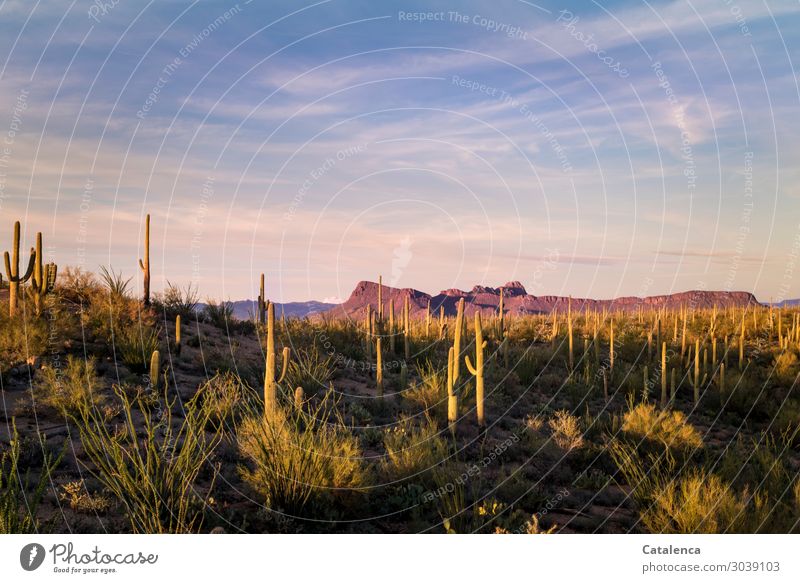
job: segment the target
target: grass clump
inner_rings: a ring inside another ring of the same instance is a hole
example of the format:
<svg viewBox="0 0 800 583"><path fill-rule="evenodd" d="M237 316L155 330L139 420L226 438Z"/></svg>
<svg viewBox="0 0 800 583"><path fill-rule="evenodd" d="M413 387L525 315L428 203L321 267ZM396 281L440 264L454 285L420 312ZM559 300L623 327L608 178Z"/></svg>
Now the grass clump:
<svg viewBox="0 0 800 583"><path fill-rule="evenodd" d="M159 340L160 328L144 325L132 325L121 328L115 336L114 349L116 353L127 366L135 372L143 372L148 369L152 353L159 348Z"/></svg>
<svg viewBox="0 0 800 583"><path fill-rule="evenodd" d="M384 446L386 450L386 457L383 463L383 470L390 480L399 480L409 478L420 479L424 473L431 471L448 458L448 447L437 426L430 418L424 418L422 423L415 425L412 419L402 417L399 422L384 433Z"/></svg>
<svg viewBox="0 0 800 583"><path fill-rule="evenodd" d="M292 357L288 366L286 378L284 385L291 388L302 387L309 394L317 392L320 388L327 390L329 382L332 378L336 368L334 357L330 356L319 350L316 344L312 344L310 348L293 350Z"/></svg>
<svg viewBox="0 0 800 583"><path fill-rule="evenodd" d="M239 449L247 464L240 469L244 481L260 494L269 508L301 517L311 506L315 509L346 502L352 495L370 484L370 478L363 461L359 441L344 425L334 406L326 395L320 403L308 406L308 412L295 408L284 409L278 408L266 414L260 411L254 411L243 419L238 429Z"/></svg>
<svg viewBox="0 0 800 583"><path fill-rule="evenodd" d="M146 390L130 397L121 388L115 388L123 415L122 423L109 427L102 412L88 404L73 419L78 427L82 444L89 463L86 467L126 510L131 530L135 533L189 533L199 531L203 523L205 495L198 484L201 472L208 464L219 438L218 434L208 436L204 430L211 412L196 397L183 408L184 418L179 422L173 418L172 409L176 401L168 398L165 390L162 398L153 398ZM211 491L216 471L212 470L211 484L204 489Z"/></svg>

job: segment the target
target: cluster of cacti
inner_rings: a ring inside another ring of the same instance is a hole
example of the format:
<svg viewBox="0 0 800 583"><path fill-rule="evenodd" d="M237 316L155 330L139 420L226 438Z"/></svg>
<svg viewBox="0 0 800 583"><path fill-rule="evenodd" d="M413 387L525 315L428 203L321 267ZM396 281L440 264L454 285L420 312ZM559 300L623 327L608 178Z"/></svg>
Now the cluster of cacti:
<svg viewBox="0 0 800 583"><path fill-rule="evenodd" d="M11 257L7 251L4 253L6 276L9 283L9 314L12 318L16 312L18 301L20 285L28 281L32 276L37 256L35 248L31 248L28 266L24 274L20 275L19 270L20 232L20 224L17 220L14 225L13 243Z"/></svg>
<svg viewBox="0 0 800 583"><path fill-rule="evenodd" d="M9 315L13 317L16 313L20 296L20 286L30 281L28 295L33 301L36 315L41 315L43 310L45 298L54 289L57 276L57 267L55 263L44 264L43 257L42 232L37 232L36 237L36 248L31 248L28 266L24 274L20 276L19 269L20 241L20 221L15 221L14 228L12 252L5 252L4 256L6 276L9 286Z"/></svg>
<svg viewBox="0 0 800 583"><path fill-rule="evenodd" d="M276 360L274 330L275 325L274 304L270 303L267 310L267 333L266 364L264 382L264 392L265 414L274 411L277 406L277 385L283 382L287 373L290 356L290 347L284 347L283 352L282 372L279 377L276 377Z"/></svg>
<svg viewBox="0 0 800 583"><path fill-rule="evenodd" d="M52 262L43 265L42 233L37 233L36 240L36 258L30 286L31 294L34 300L35 313L41 316L46 296L53 290L55 286L57 275L57 265Z"/></svg>

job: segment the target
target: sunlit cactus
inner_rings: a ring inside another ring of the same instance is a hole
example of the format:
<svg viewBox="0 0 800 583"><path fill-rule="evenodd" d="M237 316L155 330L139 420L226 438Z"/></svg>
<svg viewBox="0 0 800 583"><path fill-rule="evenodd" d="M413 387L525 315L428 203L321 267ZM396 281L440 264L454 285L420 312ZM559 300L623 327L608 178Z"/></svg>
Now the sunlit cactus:
<svg viewBox="0 0 800 583"><path fill-rule="evenodd" d="M151 276L150 269L150 215L147 213L145 223L144 257L144 259L139 258L139 266L143 274L143 302L145 306L150 306L150 280Z"/></svg>
<svg viewBox="0 0 800 583"><path fill-rule="evenodd" d="M274 308L274 304L270 303L268 307L267 320L267 336L266 365L264 383L264 392L265 414L275 410L277 406L277 385L284 381L287 373L290 356L290 351L289 347L284 347L283 352L282 372L276 379L276 361L274 331L275 321Z"/></svg>
<svg viewBox="0 0 800 583"><path fill-rule="evenodd" d="M19 271L20 229L20 221L15 221L14 227L12 253L11 257L7 251L4 254L6 277L9 284L9 316L14 317L17 308L20 285L28 281L32 276L37 256L35 248L31 248L28 266L24 274L20 276Z"/></svg>
<svg viewBox="0 0 800 583"><path fill-rule="evenodd" d="M475 362L474 366L467 354L465 361L467 367L470 373L475 377L476 389L476 405L478 426L485 427L484 394L484 351L488 343L483 339L483 335L481 323L480 311L475 311Z"/></svg>

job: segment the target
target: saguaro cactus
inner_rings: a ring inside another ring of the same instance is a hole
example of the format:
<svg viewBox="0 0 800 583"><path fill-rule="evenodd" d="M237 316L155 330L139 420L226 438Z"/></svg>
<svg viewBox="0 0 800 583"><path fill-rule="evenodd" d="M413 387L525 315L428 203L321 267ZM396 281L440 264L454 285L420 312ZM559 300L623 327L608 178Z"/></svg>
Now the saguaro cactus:
<svg viewBox="0 0 800 583"><path fill-rule="evenodd" d="M265 297L265 277L264 273L260 273L260 290L258 298L258 304L257 308L258 312L258 320L263 326L266 322L267 301Z"/></svg>
<svg viewBox="0 0 800 583"><path fill-rule="evenodd" d="M403 316L404 334L404 356L406 361L410 360L410 336L411 330L409 297L407 295L404 300Z"/></svg>
<svg viewBox="0 0 800 583"><path fill-rule="evenodd" d="M498 311L499 309L498 320L499 328L497 332L499 338L503 338L505 329L505 321L504 298L504 288L500 287L500 292L499 304Z"/></svg>
<svg viewBox="0 0 800 583"><path fill-rule="evenodd" d="M663 342L661 348L661 372L660 370L661 377L661 407L666 409L668 397L667 370L666 366L667 358L667 346L666 342Z"/></svg>
<svg viewBox="0 0 800 583"><path fill-rule="evenodd" d="M454 348L450 346L448 354L447 384L448 402L448 422L451 432L455 433L458 414L458 397L454 389L454 380L453 376L454 372Z"/></svg>
<svg viewBox="0 0 800 583"><path fill-rule="evenodd" d="M377 310L377 320L379 325L382 324L384 315L383 311L384 309L382 298L382 287L383 289L382 281L382 277L383 276L379 275L378 289Z"/></svg>
<svg viewBox="0 0 800 583"><path fill-rule="evenodd" d="M158 350L154 350L151 355L149 375L151 388L154 390L158 390L159 385L160 371L160 354Z"/></svg>
<svg viewBox="0 0 800 583"><path fill-rule="evenodd" d="M454 331L454 340L453 347L455 351L455 357L453 375L453 379L454 385L457 381L459 376L460 369L459 365L461 356L461 336L463 327L464 311L464 298L460 298L458 304L456 320Z"/></svg>
<svg viewBox="0 0 800 583"><path fill-rule="evenodd" d="M274 304L270 303L268 307L267 322L267 341L266 364L264 388L265 414L274 411L277 405L277 385L283 382L286 376L290 355L290 351L289 347L284 347L283 352L283 356L282 371L280 377L276 379L276 360L274 336L275 317L274 312Z"/></svg>
<svg viewBox="0 0 800 583"><path fill-rule="evenodd" d="M16 312L20 284L26 282L31 278L35 264L36 258L36 250L32 248L30 252L30 257L28 266L24 275L20 276L19 271L20 228L20 222L16 221L14 225L13 245L11 257L7 250L4 255L5 263L6 277L9 283L9 314L12 318Z"/></svg>
<svg viewBox="0 0 800 583"><path fill-rule="evenodd" d="M175 352L176 356L179 356L181 351L181 318L180 314L176 315L175 328Z"/></svg>
<svg viewBox="0 0 800 583"><path fill-rule="evenodd" d="M150 215L147 213L145 224L144 258L145 260L139 259L139 265L143 275L143 302L145 306L150 306L150 260Z"/></svg>
<svg viewBox="0 0 800 583"><path fill-rule="evenodd" d="M568 301L568 313L567 317L568 333L568 348L569 352L568 357L569 370L570 380L574 372L574 364L573 341L573 325L571 309L571 296Z"/></svg>
<svg viewBox="0 0 800 583"><path fill-rule="evenodd" d="M383 398L384 389L383 384L383 374L382 351L382 345L381 338L379 335L376 340L376 352L377 356L376 363L376 379L377 395L379 398Z"/></svg>
<svg viewBox="0 0 800 583"><path fill-rule="evenodd" d="M30 293L33 297L36 315L41 315L45 298L53 289L56 283L57 271L57 267L55 263L43 264L43 256L42 235L40 231L36 237L36 259L32 276Z"/></svg>
<svg viewBox="0 0 800 583"><path fill-rule="evenodd" d="M395 324L395 314L394 299L390 297L389 306L389 319L388 323L389 329L388 328L389 340L389 350L391 355L394 355L396 351Z"/></svg>
<svg viewBox="0 0 800 583"><path fill-rule="evenodd" d="M476 310L475 315L475 363L474 367L467 354L465 361L467 367L471 374L475 377L476 385L476 406L478 423L480 427L485 427L484 398L484 350L488 343L483 339L480 312Z"/></svg>

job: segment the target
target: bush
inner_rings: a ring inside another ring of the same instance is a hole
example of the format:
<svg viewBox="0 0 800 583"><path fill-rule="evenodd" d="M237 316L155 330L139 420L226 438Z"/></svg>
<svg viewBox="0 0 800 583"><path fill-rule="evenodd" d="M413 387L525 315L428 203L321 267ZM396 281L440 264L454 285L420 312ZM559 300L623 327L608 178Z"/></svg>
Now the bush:
<svg viewBox="0 0 800 583"><path fill-rule="evenodd" d="M552 433L552 438L558 447L568 451L582 447L584 441L579 421L575 416L564 410L556 411L554 416L548 423Z"/></svg>
<svg viewBox="0 0 800 583"><path fill-rule="evenodd" d="M441 435L436 425L431 419L427 418L419 425L414 425L413 420L406 418L402 418L397 424L385 432L384 439L384 444L386 451L386 458L383 462L383 469L389 479L396 480L411 478L421 479L423 474L431 470L447 459L448 455L447 443Z"/></svg>
<svg viewBox="0 0 800 583"><path fill-rule="evenodd" d="M322 353L314 343L310 348L293 350L287 370L286 380L283 384L293 390L297 387L302 387L307 394L315 393L320 388L327 390L329 382L333 376L335 369L335 362L333 357Z"/></svg>
<svg viewBox="0 0 800 583"><path fill-rule="evenodd" d="M242 478L262 497L269 508L299 516L311 505L323 503L328 507L336 502L346 501L355 492L369 485L369 476L363 462L359 442L342 423L338 414L333 413L326 396L322 403L306 412L294 408L284 411L280 407L266 415L256 410L244 419L238 429L239 447L248 464L241 468Z"/></svg>
<svg viewBox="0 0 800 583"><path fill-rule="evenodd" d="M744 516L746 505L717 475L700 472L693 472L688 475L666 483L663 489L653 492L652 503L641 512L642 523L649 532L665 534L708 534L737 532L741 521Z"/></svg>
<svg viewBox="0 0 800 583"><path fill-rule="evenodd" d="M162 398L153 398L154 391L142 391L132 398L119 388L115 388L123 414L123 423L110 427L102 413L89 404L72 418L79 430L82 446L91 464L85 464L87 470L95 476L126 510L131 530L135 533L185 533L198 532L202 526L206 494L201 493L198 483L200 472L207 465L220 438L218 434L207 436L205 429L211 413L197 397L184 406L184 419L177 423L171 412L175 401L168 398L165 390ZM206 489L212 489L216 470L212 470L211 484ZM140 412L134 415L134 408Z"/></svg>
<svg viewBox="0 0 800 583"><path fill-rule="evenodd" d="M212 300L208 300L207 304L203 307L203 318L209 323L220 329L226 330L235 323L233 315L234 309L232 302L222 302L218 303Z"/></svg>
<svg viewBox="0 0 800 583"><path fill-rule="evenodd" d="M7 303L5 306L0 306L0 373L6 374L10 368L30 361L35 357L42 355L47 351L48 343L48 332L46 320L34 317L32 310L19 309L13 318L8 315Z"/></svg>
<svg viewBox="0 0 800 583"><path fill-rule="evenodd" d="M154 303L158 309L172 319L179 314L184 321L189 322L196 318L199 301L198 289L190 283L183 290L179 287L167 281L167 287L162 293L154 295Z"/></svg>
<svg viewBox="0 0 800 583"><path fill-rule="evenodd" d="M447 370L438 368L430 361L426 361L419 367L419 371L421 378L421 382L415 383L404 393L404 397L411 402L423 408L426 413L433 413L434 408L441 409L441 405L445 404L447 397Z"/></svg>
<svg viewBox="0 0 800 583"><path fill-rule="evenodd" d="M129 368L135 372L143 372L148 370L152 353L159 348L159 339L160 329L156 327L131 325L120 329L114 340L114 348L115 352Z"/></svg>
<svg viewBox="0 0 800 583"><path fill-rule="evenodd" d="M210 427L220 429L224 429L234 426L246 411L254 409L258 398L255 390L250 387L237 375L231 372L218 373L204 384L198 393L203 405L208 410Z"/></svg>
<svg viewBox="0 0 800 583"><path fill-rule="evenodd" d="M43 368L40 373L41 379L38 384L38 398L44 404L55 408L65 413L76 413L87 404L96 405L100 403L101 397L98 391L99 380L96 374L96 359L92 357L85 360L69 354L65 368L53 367Z"/></svg>
<svg viewBox="0 0 800 583"><path fill-rule="evenodd" d="M633 403L623 417L622 431L641 440L653 442L675 450L691 451L703 447L702 439L698 431L688 423L683 413L679 411L656 410L655 406L650 403L641 403L634 406Z"/></svg>

